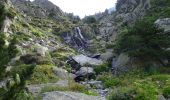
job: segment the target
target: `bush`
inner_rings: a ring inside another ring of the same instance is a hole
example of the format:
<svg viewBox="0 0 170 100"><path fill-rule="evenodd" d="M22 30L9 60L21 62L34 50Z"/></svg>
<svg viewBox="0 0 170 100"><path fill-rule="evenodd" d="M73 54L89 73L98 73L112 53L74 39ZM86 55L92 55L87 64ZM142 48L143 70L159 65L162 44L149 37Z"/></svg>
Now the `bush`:
<svg viewBox="0 0 170 100"><path fill-rule="evenodd" d="M108 72L109 70L108 63L105 63L101 65L95 67L94 70L95 71L97 75L102 73L103 72Z"/></svg>
<svg viewBox="0 0 170 100"><path fill-rule="evenodd" d="M168 87L163 88L163 94L166 98L170 98L170 86L166 86Z"/></svg>
<svg viewBox="0 0 170 100"><path fill-rule="evenodd" d="M159 99L157 97L158 91L157 93L157 88L154 87L154 85L147 82L136 82L130 86L123 87L117 88L119 89L114 90L108 98L110 100L155 100Z"/></svg>
<svg viewBox="0 0 170 100"><path fill-rule="evenodd" d="M60 79L53 73L53 67L50 65L37 65L33 71L33 75L32 73L30 80L28 80L28 83L35 84L48 83L52 82L56 82Z"/></svg>
<svg viewBox="0 0 170 100"><path fill-rule="evenodd" d="M109 88L109 87L113 87L121 84L120 80L117 78L113 78L109 79L104 82L104 87Z"/></svg>
<svg viewBox="0 0 170 100"><path fill-rule="evenodd" d="M96 18L92 16L89 16L85 18L84 22L88 24L96 23L97 22Z"/></svg>

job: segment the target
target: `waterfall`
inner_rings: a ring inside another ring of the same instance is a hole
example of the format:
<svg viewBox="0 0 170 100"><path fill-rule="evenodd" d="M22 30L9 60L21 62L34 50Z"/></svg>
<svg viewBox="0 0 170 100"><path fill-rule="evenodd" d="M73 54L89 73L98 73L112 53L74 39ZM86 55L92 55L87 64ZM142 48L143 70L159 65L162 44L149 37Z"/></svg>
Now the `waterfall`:
<svg viewBox="0 0 170 100"><path fill-rule="evenodd" d="M82 34L81 35L81 31L79 27L76 27L75 29L78 34L80 37L80 38L84 40L84 38Z"/></svg>

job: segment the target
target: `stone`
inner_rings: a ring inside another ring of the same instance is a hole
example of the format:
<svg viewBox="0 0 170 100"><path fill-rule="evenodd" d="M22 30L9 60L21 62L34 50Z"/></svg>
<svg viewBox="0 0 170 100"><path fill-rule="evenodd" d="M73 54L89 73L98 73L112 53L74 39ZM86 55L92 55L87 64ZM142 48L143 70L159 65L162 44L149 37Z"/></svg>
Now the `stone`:
<svg viewBox="0 0 170 100"><path fill-rule="evenodd" d="M120 55L117 60L115 64L115 67L123 67L124 66L129 62L130 58L125 54L120 54Z"/></svg>
<svg viewBox="0 0 170 100"><path fill-rule="evenodd" d="M82 54L81 55L77 55L73 57L72 57L74 61L75 61L81 65L82 65L82 66L86 64L95 65L101 65L104 63L102 62L104 61L93 58L88 57Z"/></svg>
<svg viewBox="0 0 170 100"><path fill-rule="evenodd" d="M65 69L55 67L54 69L53 67L53 71L59 78L66 79L67 79L69 74Z"/></svg>
<svg viewBox="0 0 170 100"><path fill-rule="evenodd" d="M9 30L10 26L12 22L8 17L5 17L5 19L2 25L1 32L7 33Z"/></svg>
<svg viewBox="0 0 170 100"><path fill-rule="evenodd" d="M48 48L40 45L41 44L36 44L35 47L35 51L36 51L38 55L40 55L44 57L46 53L48 50Z"/></svg>
<svg viewBox="0 0 170 100"><path fill-rule="evenodd" d="M163 95L159 95L159 99L157 100L166 100L164 96Z"/></svg>
<svg viewBox="0 0 170 100"><path fill-rule="evenodd" d="M90 67L81 67L79 71L76 72L76 75L79 76L86 76L88 74L94 74L94 69Z"/></svg>
<svg viewBox="0 0 170 100"><path fill-rule="evenodd" d="M43 100L101 100L99 96L92 96L81 93L69 92L64 92L54 91L56 92L51 92L43 93Z"/></svg>
<svg viewBox="0 0 170 100"><path fill-rule="evenodd" d="M160 29L164 29L165 34L166 33L170 33L170 18L162 18L164 19L159 19L155 21L155 25Z"/></svg>
<svg viewBox="0 0 170 100"><path fill-rule="evenodd" d="M75 73L76 77L74 78L76 82L83 81L87 78L90 79L92 79L95 73L93 68L89 67L81 67L80 70Z"/></svg>
<svg viewBox="0 0 170 100"><path fill-rule="evenodd" d="M102 54L101 55L101 59L104 60L110 60L113 56L112 50L111 52L109 51L107 52L106 52Z"/></svg>

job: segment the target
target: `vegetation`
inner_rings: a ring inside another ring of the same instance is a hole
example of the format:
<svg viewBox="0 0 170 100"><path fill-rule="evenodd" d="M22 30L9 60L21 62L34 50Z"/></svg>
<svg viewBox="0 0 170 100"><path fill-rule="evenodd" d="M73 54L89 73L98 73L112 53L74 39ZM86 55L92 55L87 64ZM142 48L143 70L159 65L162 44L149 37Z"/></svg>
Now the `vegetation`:
<svg viewBox="0 0 170 100"><path fill-rule="evenodd" d="M153 63L153 62L157 62L163 65L163 66L167 65L162 61L169 59L170 55L170 51L166 49L170 47L170 42L169 40L170 38L168 34L164 34L163 31L164 30L158 30L154 25L155 18L151 17L147 17L142 20L137 22L136 23L133 28L128 28L128 30L121 34L121 35L117 43L117 51L127 53L130 57L134 57L138 59L147 65Z"/></svg>
<svg viewBox="0 0 170 100"><path fill-rule="evenodd" d="M74 82L75 81L70 81L69 86L62 87L58 86L48 86L43 88L41 92L41 93L55 91L66 91L79 92L84 93L88 95L92 95L96 96L97 94L97 93L92 91L88 91L85 87L85 86L82 85Z"/></svg>
<svg viewBox="0 0 170 100"><path fill-rule="evenodd" d="M0 63L0 72L1 70L0 75L0 79L2 79L4 77L5 73L4 74L6 67L6 66L10 60L11 58L15 57L18 52L17 47L14 45L18 42L17 41L16 37L13 37L10 41L9 47L7 44L6 46L7 38L5 35L6 34L0 33L0 60L1 58Z"/></svg>
<svg viewBox="0 0 170 100"><path fill-rule="evenodd" d="M169 93L170 75L164 74L156 74L150 75L147 73L142 72L144 71L133 71L130 73L128 73L117 76L114 76L111 74L106 73L99 76L98 79L99 80L101 80L104 84L104 86L108 88L112 88L113 90L113 92L109 94L108 99L111 100L157 100L159 95L162 94L166 97L170 95Z"/></svg>
<svg viewBox="0 0 170 100"><path fill-rule="evenodd" d="M84 21L85 23L89 24L96 23L97 22L96 18L92 16L89 16L85 18Z"/></svg>

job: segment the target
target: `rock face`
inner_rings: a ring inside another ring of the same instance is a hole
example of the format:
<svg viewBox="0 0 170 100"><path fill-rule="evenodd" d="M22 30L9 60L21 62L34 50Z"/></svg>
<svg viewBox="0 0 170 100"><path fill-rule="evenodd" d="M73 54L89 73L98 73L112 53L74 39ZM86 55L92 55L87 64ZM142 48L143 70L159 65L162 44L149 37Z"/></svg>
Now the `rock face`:
<svg viewBox="0 0 170 100"><path fill-rule="evenodd" d="M129 25L133 24L136 20L142 18L145 14L147 10L151 7L150 2L150 0L118 0L117 7L117 13L116 20L122 19L122 22L128 25Z"/></svg>
<svg viewBox="0 0 170 100"><path fill-rule="evenodd" d="M158 19L155 23L156 26L160 29L164 29L165 34L166 33L170 33L170 18L164 18L162 19Z"/></svg>
<svg viewBox="0 0 170 100"><path fill-rule="evenodd" d="M72 57L74 61L75 61L81 65L83 66L85 64L96 65L100 65L104 63L102 62L104 61L93 58L88 57L84 55L79 55Z"/></svg>
<svg viewBox="0 0 170 100"><path fill-rule="evenodd" d="M87 42L83 35L82 34L81 29L79 27L75 27L74 31L70 32L69 32L62 34L62 36L64 39L66 43L75 48L79 51L85 49L87 46Z"/></svg>
<svg viewBox="0 0 170 100"><path fill-rule="evenodd" d="M86 95L82 93L67 92L61 92L55 91L57 92L52 92L44 93L43 96L43 100L100 100L100 97L96 96L92 96Z"/></svg>
<svg viewBox="0 0 170 100"><path fill-rule="evenodd" d="M11 19L10 19L7 17L6 16L2 26L1 31L2 32L7 33L9 30L10 26L12 22Z"/></svg>
<svg viewBox="0 0 170 100"><path fill-rule="evenodd" d="M62 17L60 16L64 16L64 14L59 7L58 7L49 1L47 0L36 0L33 2L32 2L25 0L11 0L14 6L21 12L31 16L42 18L52 17L57 20L62 20Z"/></svg>

